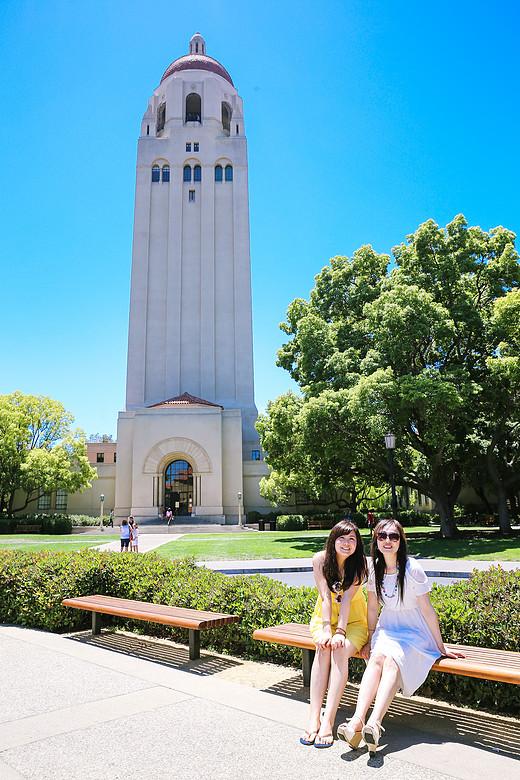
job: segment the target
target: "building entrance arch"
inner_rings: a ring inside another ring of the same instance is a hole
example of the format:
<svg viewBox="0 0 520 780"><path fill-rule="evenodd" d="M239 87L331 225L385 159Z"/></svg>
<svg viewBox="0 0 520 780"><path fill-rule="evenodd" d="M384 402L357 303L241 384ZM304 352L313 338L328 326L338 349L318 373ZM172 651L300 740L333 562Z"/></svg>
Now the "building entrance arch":
<svg viewBox="0 0 520 780"><path fill-rule="evenodd" d="M170 507L175 515L184 515L191 514L193 503L193 473L192 466L185 460L174 460L166 467L164 476L165 494L164 506L166 511Z"/></svg>

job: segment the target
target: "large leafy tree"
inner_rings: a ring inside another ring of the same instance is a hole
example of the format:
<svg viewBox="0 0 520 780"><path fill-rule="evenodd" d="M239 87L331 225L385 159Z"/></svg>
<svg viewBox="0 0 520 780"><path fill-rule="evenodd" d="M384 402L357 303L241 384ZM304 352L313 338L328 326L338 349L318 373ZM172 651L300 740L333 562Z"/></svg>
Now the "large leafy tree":
<svg viewBox="0 0 520 780"><path fill-rule="evenodd" d="M97 477L96 470L89 465L86 450L85 435L80 429L72 429L73 416L67 412L61 403L44 396L25 395L19 392L0 396L0 512L10 513L22 510L38 499L40 493L49 493L56 490L64 490L70 493L83 490L91 485L91 480ZM19 506L14 505L18 490L24 496Z"/></svg>
<svg viewBox="0 0 520 780"><path fill-rule="evenodd" d="M413 488L434 499L445 537L458 532L453 517L454 505L476 452L481 453L486 434L491 442L493 430L504 423L498 415L491 419L488 389L505 324L500 322L500 302L520 285L520 269L512 232L499 227L488 232L469 226L461 215L443 229L430 220L393 250L395 267L390 271L389 256L376 254L370 246L359 249L351 259L336 256L318 276L309 301L295 300L288 308L287 321L280 326L291 339L278 352L278 364L287 369L301 388L302 396L292 439L287 424L280 433L289 449L297 440L323 454L313 465L334 475L343 467L342 482L354 473L387 475L388 469L383 434L390 429L397 434L396 477L399 485ZM277 425L270 410L258 426L268 455L271 439L264 433ZM274 464L275 475L264 483L264 492L281 480L285 468L280 458ZM322 426L327 426L326 443L319 435ZM508 348L514 350L514 340L511 336Z"/></svg>

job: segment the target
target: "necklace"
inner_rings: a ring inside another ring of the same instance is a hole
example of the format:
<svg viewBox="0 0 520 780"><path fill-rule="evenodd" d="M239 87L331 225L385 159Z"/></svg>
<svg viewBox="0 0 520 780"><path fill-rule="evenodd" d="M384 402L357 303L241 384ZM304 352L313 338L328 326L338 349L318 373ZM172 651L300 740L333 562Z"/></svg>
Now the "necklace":
<svg viewBox="0 0 520 780"><path fill-rule="evenodd" d="M384 577L381 584L381 588L384 595L387 599L391 599L395 597L397 593L399 581L399 565L397 565L396 574L396 578L393 592L391 595L387 593L384 583Z"/></svg>

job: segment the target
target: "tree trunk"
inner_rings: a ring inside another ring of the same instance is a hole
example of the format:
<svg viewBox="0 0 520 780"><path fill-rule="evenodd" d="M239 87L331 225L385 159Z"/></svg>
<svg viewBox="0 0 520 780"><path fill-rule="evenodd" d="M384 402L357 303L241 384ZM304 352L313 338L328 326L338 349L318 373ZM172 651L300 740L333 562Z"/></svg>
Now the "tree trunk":
<svg viewBox="0 0 520 780"><path fill-rule="evenodd" d="M435 502L435 510L439 515L440 521L441 535L445 538L455 538L459 532L453 517L453 511L455 502L447 495L440 496L436 495L432 495Z"/></svg>
<svg viewBox="0 0 520 780"><path fill-rule="evenodd" d="M507 503L507 495L502 482L497 485L498 514L500 531L503 534L508 534L512 532L512 530L509 518L509 513Z"/></svg>
<svg viewBox="0 0 520 780"><path fill-rule="evenodd" d="M474 489L477 496L479 497L489 513L491 515L493 511L492 507L487 498L483 487L477 487L473 486L473 490Z"/></svg>
<svg viewBox="0 0 520 780"><path fill-rule="evenodd" d="M511 533L512 530L509 518L509 514L507 504L507 495L504 483L499 474L494 462L493 455L493 449L489 445L486 455L486 460L489 474L495 486L497 492L498 508L499 522L500 532L506 534Z"/></svg>

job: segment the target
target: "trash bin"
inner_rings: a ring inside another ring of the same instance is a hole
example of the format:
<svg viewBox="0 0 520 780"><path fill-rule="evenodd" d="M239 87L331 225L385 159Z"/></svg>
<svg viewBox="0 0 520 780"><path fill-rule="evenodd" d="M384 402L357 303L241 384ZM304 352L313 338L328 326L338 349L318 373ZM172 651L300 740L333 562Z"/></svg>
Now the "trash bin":
<svg viewBox="0 0 520 780"><path fill-rule="evenodd" d="M276 519L272 520L270 520L270 530L272 531L276 531Z"/></svg>
<svg viewBox="0 0 520 780"><path fill-rule="evenodd" d="M265 529L265 523L264 519L260 519L258 522L259 526L259 531L264 531Z"/></svg>

